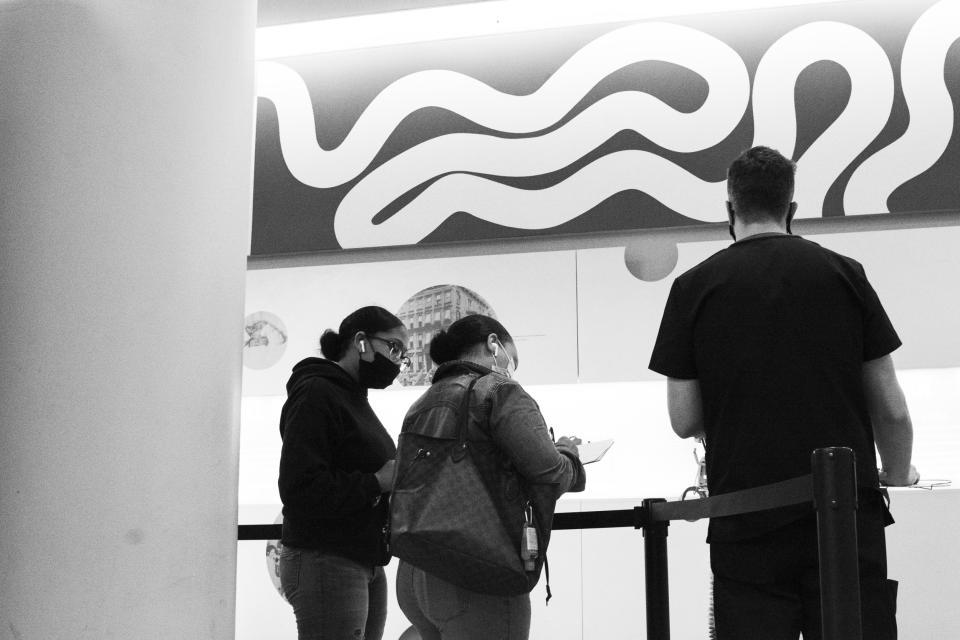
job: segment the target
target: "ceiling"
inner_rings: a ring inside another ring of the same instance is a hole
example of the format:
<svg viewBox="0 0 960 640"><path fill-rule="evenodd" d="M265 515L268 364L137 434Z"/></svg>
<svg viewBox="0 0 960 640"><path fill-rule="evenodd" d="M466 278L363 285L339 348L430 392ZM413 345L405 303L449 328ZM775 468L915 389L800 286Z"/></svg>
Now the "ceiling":
<svg viewBox="0 0 960 640"><path fill-rule="evenodd" d="M477 2L489 0L258 0L258 26L262 27L359 15Z"/></svg>

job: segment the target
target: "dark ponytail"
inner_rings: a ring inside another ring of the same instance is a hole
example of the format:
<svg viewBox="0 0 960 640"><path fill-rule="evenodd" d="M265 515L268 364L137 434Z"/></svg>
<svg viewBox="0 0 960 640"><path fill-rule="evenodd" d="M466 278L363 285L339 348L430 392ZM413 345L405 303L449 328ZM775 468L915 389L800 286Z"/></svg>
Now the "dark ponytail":
<svg viewBox="0 0 960 640"><path fill-rule="evenodd" d="M341 338L339 334L331 329L326 329L321 336L319 341L321 351L324 357L330 360L339 360L343 352L341 349Z"/></svg>
<svg viewBox="0 0 960 640"><path fill-rule="evenodd" d="M477 314L465 316L448 327L434 335L430 343L430 358L435 364L440 365L446 362L463 358L467 353L477 345L485 342L490 334L496 334L503 345L514 340L500 322L488 316Z"/></svg>
<svg viewBox="0 0 960 640"><path fill-rule="evenodd" d="M320 338L320 346L322 355L329 360L339 360L345 354L350 341L359 330L368 333L385 332L404 325L402 321L390 312L380 306L367 306L359 309L348 315L341 323L338 332L328 329L324 331Z"/></svg>

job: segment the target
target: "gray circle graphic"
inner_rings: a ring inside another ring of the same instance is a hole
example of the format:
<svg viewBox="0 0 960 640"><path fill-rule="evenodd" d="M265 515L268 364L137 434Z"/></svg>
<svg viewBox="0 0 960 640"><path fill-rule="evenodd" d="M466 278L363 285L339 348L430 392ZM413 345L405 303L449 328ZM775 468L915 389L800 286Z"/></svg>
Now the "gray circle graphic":
<svg viewBox="0 0 960 640"><path fill-rule="evenodd" d="M258 370L268 368L278 363L285 352L288 339L288 334L284 323L278 316L266 311L258 311L245 316L243 355L243 363L245 367Z"/></svg>
<svg viewBox="0 0 960 640"><path fill-rule="evenodd" d="M429 385L436 367L429 358L429 344L434 334L467 315L481 314L496 318L496 314L484 298L475 292L463 286L451 284L441 284L422 289L406 300L396 314L406 327L408 334L408 354L411 363L409 368L398 376L397 382L404 386L422 386Z"/></svg>

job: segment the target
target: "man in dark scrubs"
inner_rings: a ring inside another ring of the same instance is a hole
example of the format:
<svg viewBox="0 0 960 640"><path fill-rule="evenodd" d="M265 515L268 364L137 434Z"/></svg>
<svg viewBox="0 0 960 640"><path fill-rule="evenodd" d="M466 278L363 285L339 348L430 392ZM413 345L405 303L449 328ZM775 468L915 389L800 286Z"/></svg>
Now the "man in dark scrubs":
<svg viewBox="0 0 960 640"><path fill-rule="evenodd" d="M811 452L819 447L844 446L855 451L859 492L858 528L863 636L875 640L896 639L896 583L887 579L884 526L892 522L879 485L912 485L919 477L911 462L912 423L890 354L902 344L859 263L791 233L795 164L770 148L756 147L745 152L729 166L727 207L734 243L677 278L672 286L649 367L668 377L668 403L672 427L680 437L705 437L709 490L713 496L809 474ZM708 535L714 579L714 610L717 638L724 639L806 640L821 638L816 523L810 504L711 520ZM878 474L875 446L879 450L882 467Z"/></svg>

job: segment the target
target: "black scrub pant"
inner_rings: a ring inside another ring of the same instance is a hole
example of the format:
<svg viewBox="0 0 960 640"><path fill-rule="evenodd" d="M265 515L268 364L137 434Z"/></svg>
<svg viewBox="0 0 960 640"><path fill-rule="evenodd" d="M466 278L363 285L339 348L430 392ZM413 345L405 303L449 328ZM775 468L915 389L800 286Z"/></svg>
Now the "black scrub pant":
<svg viewBox="0 0 960 640"><path fill-rule="evenodd" d="M711 542L711 564L714 575L713 596L716 636L717 640L797 640L802 632L803 640L821 640L821 625L816 516L812 515L758 537L734 542ZM887 579L884 526L893 521L878 491L861 496L858 514L858 532L861 610L861 621L864 640L895 640L897 636L895 615L897 582Z"/></svg>

